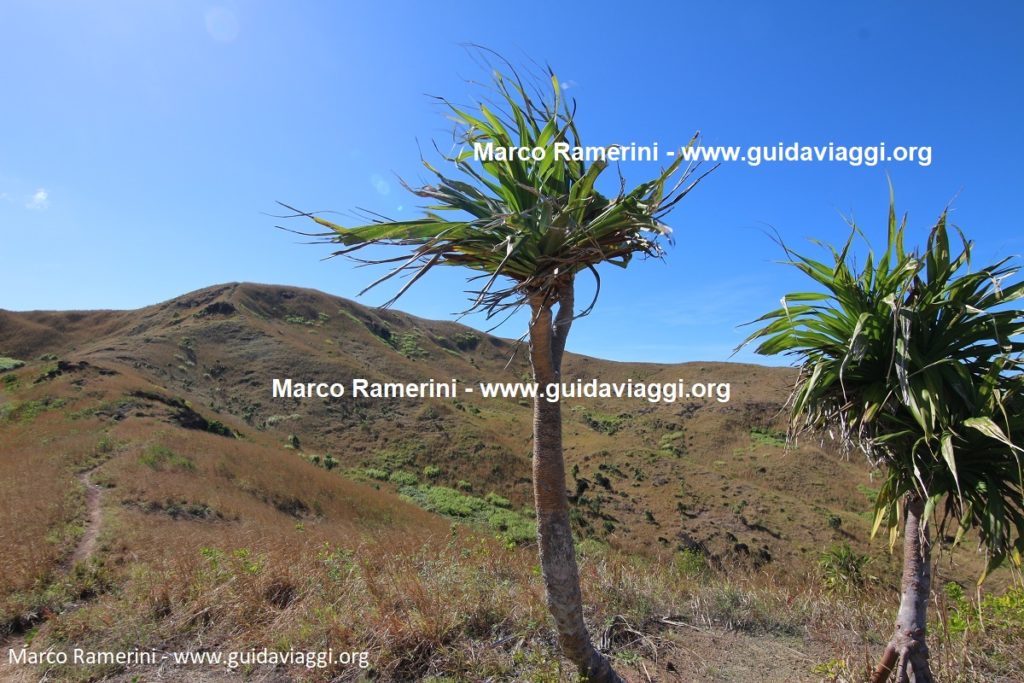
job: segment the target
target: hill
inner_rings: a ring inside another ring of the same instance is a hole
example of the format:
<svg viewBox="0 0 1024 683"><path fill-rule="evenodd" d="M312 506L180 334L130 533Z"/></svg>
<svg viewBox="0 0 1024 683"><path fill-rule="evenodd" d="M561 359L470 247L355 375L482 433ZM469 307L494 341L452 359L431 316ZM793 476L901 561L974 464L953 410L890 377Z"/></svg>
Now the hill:
<svg viewBox="0 0 1024 683"><path fill-rule="evenodd" d="M464 395L455 400L362 399L312 400L271 398L271 378L348 382L357 377L383 381L520 381L529 377L525 348L456 324L423 320L397 312L372 310L316 291L257 285L229 285L209 288L153 307L131 312L0 313L0 348L9 357L29 359L50 356L120 372L120 382L95 379L114 390L107 400L123 401L114 417L174 412L165 402L131 394L146 390L170 400L185 400L238 432L280 446L294 433L303 452L332 457L351 475L421 476L425 466L440 468L429 482L454 488L467 481L475 492L498 491L518 508L530 506L530 406L524 399L489 399ZM585 380L655 382L730 383L729 403L696 399L673 404L621 399L569 399L566 404L567 465L585 489L578 500L580 525L619 547L643 552L662 547L701 547L717 557L748 550L766 562L812 555L848 528L859 543L872 480L861 461L848 462L813 447L783 449L779 414L794 376L790 370L718 363L671 365L618 363L568 354L564 381ZM38 386L33 395L46 396L48 386Z"/></svg>
<svg viewBox="0 0 1024 683"><path fill-rule="evenodd" d="M403 680L486 665L559 677L556 658L545 659L545 615L533 572L530 467L531 405L523 398L483 398L478 391L444 399L282 398L271 395L273 378L350 385L356 377L378 382L519 382L530 376L524 347L456 324L373 309L316 291L269 285L227 283L135 311L0 312L0 357L13 360L0 377L0 506L4 572L0 581L0 627L28 643L36 634L50 646L193 648L196 643L286 649L340 644L374 653L376 677ZM567 478L583 560L585 589L601 593L601 615L614 642L616 616L628 615L636 627L685 597L676 583L712 585L711 575L770 576L774 585L790 585L789 605L830 546L871 558L871 571L882 591L895 585L896 563L868 533L873 482L866 464L819 444L786 445L781 416L794 371L728 363L647 364L614 362L567 354L564 382L728 384L729 398L691 398L671 403L619 398L566 399L564 412ZM748 633L793 637L807 628L742 604L744 593L726 593L717 607L696 609L715 629L754 618ZM133 671L131 666L51 667L51 675L81 681ZM683 667L633 644L637 658L669 679ZM977 559L960 552L943 577L966 582L977 570ZM502 656L476 652L472 642L503 642ZM788 677L794 666L784 644L772 651Z"/></svg>

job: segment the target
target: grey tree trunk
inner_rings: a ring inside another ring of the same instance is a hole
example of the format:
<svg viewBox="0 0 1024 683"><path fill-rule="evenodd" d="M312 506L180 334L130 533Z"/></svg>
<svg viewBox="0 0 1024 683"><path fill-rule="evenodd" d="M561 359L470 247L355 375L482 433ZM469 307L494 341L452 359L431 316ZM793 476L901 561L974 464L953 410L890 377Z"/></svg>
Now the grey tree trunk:
<svg viewBox="0 0 1024 683"><path fill-rule="evenodd" d="M537 298L531 300L532 317L529 329L531 365L539 390L534 400L534 418L533 481L538 533L539 554L548 608L555 620L561 651L574 664L589 683L623 683L606 658L593 645L584 624L579 576L570 524L568 501L565 484L560 403L547 401L544 386L560 381L561 359L573 314L572 284L560 293L557 319L552 319L552 302Z"/></svg>
<svg viewBox="0 0 1024 683"><path fill-rule="evenodd" d="M931 550L930 532L924 517L925 501L919 494L910 493L905 502L904 555L901 602L895 625L895 630L871 679L871 683L885 683L895 670L897 683L935 683L930 670L926 640L927 607L930 594L931 574L930 556Z"/></svg>

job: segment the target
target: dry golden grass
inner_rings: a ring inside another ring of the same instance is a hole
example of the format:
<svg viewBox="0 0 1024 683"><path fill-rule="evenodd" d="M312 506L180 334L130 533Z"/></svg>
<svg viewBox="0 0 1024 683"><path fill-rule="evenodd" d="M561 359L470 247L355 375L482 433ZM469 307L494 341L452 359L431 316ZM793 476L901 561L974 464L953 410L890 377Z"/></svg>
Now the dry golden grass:
<svg viewBox="0 0 1024 683"><path fill-rule="evenodd" d="M290 649L366 650L377 681L574 680L556 653L533 547L510 547L410 505L394 495L393 483L354 483L341 474L375 466L455 488L464 479L476 497L496 490L519 509L529 504L529 409L514 402L348 405L265 403L259 379L273 371L422 379L426 362L434 376L498 377L511 348L484 339L471 354L441 347L464 330L389 313L378 315L314 292L247 286L222 288L132 314L31 314L26 321L0 315L0 341L26 358L73 345L94 366L39 382L51 364L34 360L0 385L0 630L32 624L32 648L209 650ZM892 626L896 562L865 538L868 477L859 463L839 460L810 446L790 451L750 430L777 428L773 412L785 390L785 375L772 369L713 364L671 368L570 358L567 375L666 380L678 375L732 381L737 403L695 411L646 405L627 411L607 401L566 408L565 427L570 490L578 477L591 483L580 509L590 524L579 550L587 620L631 681L861 680ZM944 682L1024 680L1019 603L973 605L970 595L951 602L938 580L931 643L935 666ZM837 540L874 555L870 569L880 580L848 595L825 591L815 562L821 550ZM102 488L99 548L86 562L64 567L86 520L80 471ZM242 434L240 440L176 425L169 404L138 396L139 390L190 401L197 412ZM42 668L31 673L60 681L147 679L147 670L94 667ZM296 680L356 680L364 671L340 666L325 670L251 671ZM406 358L372 332L384 326L427 349L430 360ZM233 300L239 315L195 317L210 301ZM715 561L675 551L690 538L705 542ZM342 465L330 472L304 460L311 453L332 454ZM973 577L976 559L968 558L942 578ZM679 430L680 453L663 452L663 440ZM320 312L330 313L323 325L281 322L288 315L318 322ZM1003 573L986 590L999 595L1011 580ZM304 451L284 448L288 433L300 435ZM774 557L755 571L753 559L763 547ZM436 479L423 475L426 464L441 470ZM180 671L170 680L189 681L194 672Z"/></svg>
<svg viewBox="0 0 1024 683"><path fill-rule="evenodd" d="M333 544L309 533L274 539L242 536L157 561L134 564L117 589L68 614L53 618L36 637L48 647L100 649L152 647L168 650L305 650L366 651L375 681L576 680L555 650L532 548L511 548L464 530L445 533L386 532L357 535ZM687 560L667 565L624 555L594 543L581 547L581 565L588 619L597 635L605 637L620 669L633 680L726 680L867 681L868 666L880 651L891 624L895 602L885 591L841 595L825 591L815 577L799 585L762 573L736 571L726 575ZM952 634L941 612L933 611L932 657L942 681L1013 681L1023 673L1021 623L1006 619ZM299 666L287 670L289 680L354 680L365 672L347 665L309 671ZM119 673L118 668L51 668L51 680L85 681ZM134 668L124 674L138 675L146 669Z"/></svg>
<svg viewBox="0 0 1024 683"><path fill-rule="evenodd" d="M14 616L10 603L18 603L24 593L47 583L82 533L84 491L75 476L84 461L92 454L97 444L96 425L79 425L69 430L65 411L75 404L74 399L58 396L41 386L14 392L6 382L0 393L0 430L3 440L0 452L0 547L0 627ZM31 372L24 371L10 376L15 377L18 385L31 381Z"/></svg>

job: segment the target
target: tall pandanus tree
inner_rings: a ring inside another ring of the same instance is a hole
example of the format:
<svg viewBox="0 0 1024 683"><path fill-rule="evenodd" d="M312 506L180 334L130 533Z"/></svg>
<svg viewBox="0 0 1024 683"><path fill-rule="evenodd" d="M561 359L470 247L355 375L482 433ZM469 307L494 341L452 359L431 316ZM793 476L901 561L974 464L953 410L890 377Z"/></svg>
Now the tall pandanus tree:
<svg viewBox="0 0 1024 683"><path fill-rule="evenodd" d="M874 683L886 682L895 671L896 681L931 682L926 633L933 541L957 526L956 541L973 528L987 556L987 567L978 582L1007 558L1019 566L1024 545L1024 490L1021 477L1024 435L1022 368L1024 314L1017 303L1024 295L1024 282L1009 283L1019 270L1006 260L973 271L970 260L972 246L958 230L961 245L956 256L951 253L945 211L930 232L923 254L904 250L905 218L899 222L890 196L887 247L880 259L869 250L859 271L851 251L858 229L855 225L841 251L829 246L830 264L785 250L787 262L817 283L818 291L786 294L781 307L754 321L764 324L743 343L759 340L758 353L795 355L801 370L791 398L791 433L828 430L865 454L885 474L876 503L872 535L887 528L892 548L903 527L903 568L900 603L893 633L871 678Z"/></svg>
<svg viewBox="0 0 1024 683"><path fill-rule="evenodd" d="M436 266L462 266L477 272L470 311L482 311L489 317L507 315L524 306L529 312L529 349L534 378L540 389L533 405L533 482L540 561L548 606L555 622L562 652L590 682L620 680L606 657L595 648L585 627L579 578L569 518L562 445L561 407L557 400L549 401L543 388L560 380L562 358L572 321L592 310L596 296L583 311L577 311L573 297L577 275L586 271L600 284L597 266L605 262L625 268L634 256L660 257L672 231L661 220L702 178L692 166L683 166L681 155L653 179L627 190L622 178L617 195L607 196L596 188L607 162L586 163L555 155L556 142L581 147L575 119L575 103L564 98L556 75L549 70L550 86L528 86L512 69L508 77L495 70L490 101L466 108L439 97L456 123L457 151L443 157L450 175L424 161L436 182L407 190L429 201L420 219L397 221L374 215L370 224L347 228L313 214L296 210L295 216L309 217L328 231L306 234L340 246L331 256L350 256L368 247L391 246L406 253L394 259L360 254L359 262L392 265L386 274L365 289L402 275L408 279L385 305L390 306L417 281ZM477 160L473 149L523 148L544 150L542 159Z"/></svg>

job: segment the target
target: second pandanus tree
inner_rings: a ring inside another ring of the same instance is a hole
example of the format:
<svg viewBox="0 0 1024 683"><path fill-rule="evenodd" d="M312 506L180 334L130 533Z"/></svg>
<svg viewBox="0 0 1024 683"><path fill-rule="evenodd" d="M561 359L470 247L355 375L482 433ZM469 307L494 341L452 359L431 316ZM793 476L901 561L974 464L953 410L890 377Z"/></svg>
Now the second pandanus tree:
<svg viewBox="0 0 1024 683"><path fill-rule="evenodd" d="M746 340L759 340L758 354L793 354L801 367L791 400L792 432L828 430L846 445L861 449L885 475L876 502L873 533L887 528L891 546L903 530L901 599L892 635L870 679L882 683L894 675L898 682L929 683L933 681L926 638L932 543L956 526L956 541L973 528L988 558L985 574L1008 558L1019 567L1024 546L1024 490L1021 471L1024 452L1024 386L1021 373L1024 348L1024 313L1019 309L1024 283L1012 281L1018 270L1007 260L974 270L971 265L972 244L960 234L960 250L952 253L945 211L930 232L922 254L904 249L905 217L899 223L890 197L887 246L880 258L868 251L862 268L857 268L852 250L858 227L840 250L829 246L831 262L821 262L786 249L787 262L819 285L817 291L786 294L781 307L758 319L764 325Z"/></svg>
<svg viewBox="0 0 1024 683"><path fill-rule="evenodd" d="M435 181L407 190L429 201L421 218L399 221L374 215L366 225L345 227L315 214L297 211L295 215L309 217L328 231L307 234L339 246L332 256L350 256L372 246L395 247L405 253L394 258L360 256L360 262L391 265L389 271L366 290L401 275L408 279L384 306L389 306L436 266L461 266L478 272L469 311L483 311L488 317L505 316L522 307L529 311L528 333L531 367L539 390L533 405L533 484L540 562L548 607L554 619L561 651L590 682L621 681L606 656L595 648L584 623L580 583L570 523L563 456L561 406L545 394L545 387L560 380L563 354L573 320L590 312L600 290L599 265L607 263L625 268L635 256L660 257L672 234L662 219L703 177L680 156L652 179L628 190L621 176L617 194L605 194L597 188L608 163L599 160L589 164L555 152L557 144L582 147L575 119L575 103L564 98L556 75L548 70L549 86L526 85L512 69L508 77L495 70L489 100L466 108L439 97L456 123L456 150L442 158L445 171L423 161ZM595 296L582 311L575 306L576 279L583 272L596 279ZM532 155L500 153L510 149L543 150ZM475 158L474 151L501 150L490 158Z"/></svg>

